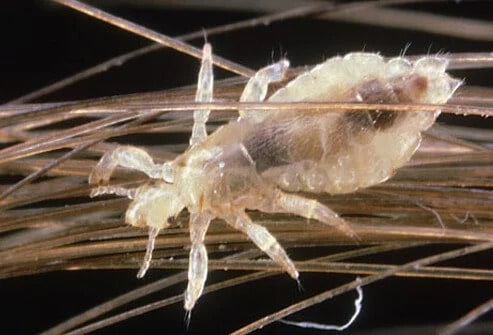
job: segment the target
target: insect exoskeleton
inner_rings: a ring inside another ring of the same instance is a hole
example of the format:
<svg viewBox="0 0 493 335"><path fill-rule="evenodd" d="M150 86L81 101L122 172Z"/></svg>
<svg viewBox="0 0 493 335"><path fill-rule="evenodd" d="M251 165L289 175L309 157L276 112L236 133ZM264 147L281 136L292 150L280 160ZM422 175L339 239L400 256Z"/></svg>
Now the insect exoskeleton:
<svg viewBox="0 0 493 335"><path fill-rule="evenodd" d="M345 193L379 183L389 178L397 168L407 162L419 145L421 133L432 125L439 113L438 107L434 112L373 110L361 111L342 110L336 113L319 110L239 111L240 117L207 136L205 125L210 111L198 110L194 112L194 124L189 148L173 161L157 165L147 152L135 147L123 146L105 154L91 173L89 180L90 184L107 184L113 171L118 165L143 172L154 180L135 189L125 189L118 186L100 186L92 191L92 196L107 193L126 196L134 200L126 211L126 223L135 226L148 226L149 234L146 255L138 275L142 277L150 265L154 241L160 230L168 226L168 218L176 217L185 207L190 213L190 231L191 247L189 259L188 286L185 292L185 309L191 311L202 292L207 274L207 255L204 239L210 221L218 217L248 236L255 244L294 278L298 279L298 270L274 236L263 227L253 222L244 211L250 209L272 213L279 212L289 213L316 220L336 228L354 240L357 236L348 223L323 204L294 193L300 191L310 192ZM424 57L413 63L403 58L386 60L377 54L365 53L352 53L342 57L333 57L296 78L268 98L272 102L353 102L387 104L444 104L461 83L446 73L447 59L440 57ZM250 79L239 101L252 102L265 100L269 83L282 80L289 65L288 60L282 60L260 70ZM211 102L213 90L212 55L210 44L204 46L196 98L196 102Z"/></svg>

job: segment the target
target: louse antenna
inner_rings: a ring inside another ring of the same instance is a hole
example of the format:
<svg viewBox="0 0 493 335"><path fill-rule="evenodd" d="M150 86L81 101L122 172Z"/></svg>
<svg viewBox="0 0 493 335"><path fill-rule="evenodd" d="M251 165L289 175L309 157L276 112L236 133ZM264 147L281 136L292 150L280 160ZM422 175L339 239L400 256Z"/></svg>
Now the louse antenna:
<svg viewBox="0 0 493 335"><path fill-rule="evenodd" d="M152 255L154 248L155 244L155 240L157 236L159 233L159 229L154 227L150 227L149 229L148 236L148 241L146 247L146 251L143 262L141 266L137 275L137 278L141 278L144 277L148 269L149 269L150 263L152 259Z"/></svg>

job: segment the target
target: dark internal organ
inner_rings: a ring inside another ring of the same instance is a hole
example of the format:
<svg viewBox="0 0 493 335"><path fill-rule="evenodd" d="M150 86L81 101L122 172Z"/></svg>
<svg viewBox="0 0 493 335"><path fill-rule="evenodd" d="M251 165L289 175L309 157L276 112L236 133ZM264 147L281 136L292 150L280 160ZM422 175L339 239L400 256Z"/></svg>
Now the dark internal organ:
<svg viewBox="0 0 493 335"><path fill-rule="evenodd" d="M362 84L351 93L355 101L370 104L388 104L411 103L420 103L420 97L426 92L428 85L427 78L423 76L413 75L407 77L395 79L388 82L383 82L377 79L370 80ZM343 121L351 124L355 130L360 130L364 131L373 130L385 130L392 126L397 120L400 114L407 113L404 112L373 110L367 111L352 111L345 113Z"/></svg>
<svg viewBox="0 0 493 335"><path fill-rule="evenodd" d="M244 144L253 161L255 162L256 170L260 173L272 167L284 165L290 163L289 153L286 140L290 134L288 134L289 128L284 127L284 122L280 122L277 124L259 124L255 131L255 136L252 136L245 140Z"/></svg>
<svg viewBox="0 0 493 335"><path fill-rule="evenodd" d="M272 121L268 120L255 125L254 135L246 138L243 143L255 164L257 172L261 173L269 169L299 162L304 165L306 161L321 162L341 153L351 152L354 145L368 144L373 132L388 131L405 120L407 115L414 112L371 110L366 111L351 111L340 114L336 113L310 112L287 118L277 118ZM351 100L366 103L388 104L411 103L420 103L420 97L427 91L427 77L411 75L387 81L372 79L364 82L350 92Z"/></svg>

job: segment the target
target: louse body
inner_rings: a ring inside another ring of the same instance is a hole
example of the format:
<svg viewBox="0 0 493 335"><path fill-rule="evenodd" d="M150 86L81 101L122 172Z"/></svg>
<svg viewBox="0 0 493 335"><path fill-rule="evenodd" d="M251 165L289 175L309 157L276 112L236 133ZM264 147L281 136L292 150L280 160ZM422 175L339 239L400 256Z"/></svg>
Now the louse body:
<svg viewBox="0 0 493 335"><path fill-rule="evenodd" d="M318 193L346 193L385 181L401 166L408 161L419 145L422 132L432 125L439 112L345 111L334 113L292 110L288 111L240 111L240 117L207 136L205 127L209 111L195 111L190 148L171 162L156 164L144 150L133 147L120 147L104 155L89 177L90 184L106 183L117 165L140 170L154 180L132 191L116 186L100 186L92 191L92 195L110 193L127 196L133 200L126 213L126 222L134 226L149 227L149 239L145 259L138 276L144 275L150 263L154 241L159 231L169 225L168 218L175 217L185 208L189 211L191 244L188 287L185 293L185 309L190 312L202 292L207 274L207 253L203 241L211 219L218 218L248 235L251 240L294 278L299 276L295 266L275 238L263 227L251 221L244 210L249 209L271 212L291 213L332 225L353 239L357 238L347 223L328 208L318 202L295 194L299 191ZM444 104L461 83L446 73L447 59L438 57L424 57L413 63L399 57L387 61L374 53L353 53L342 57L334 57L299 76L266 100L274 102L353 102L391 104L407 103L420 104ZM282 79L289 64L284 60L260 70L247 84L240 101L264 101L268 84ZM212 102L213 78L210 46L206 43L199 78L196 102Z"/></svg>

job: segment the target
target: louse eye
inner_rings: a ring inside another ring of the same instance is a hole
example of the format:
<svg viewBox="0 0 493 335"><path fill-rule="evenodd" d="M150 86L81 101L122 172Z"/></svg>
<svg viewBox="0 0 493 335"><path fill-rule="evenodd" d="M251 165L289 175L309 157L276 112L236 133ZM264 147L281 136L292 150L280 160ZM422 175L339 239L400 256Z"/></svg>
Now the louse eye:
<svg viewBox="0 0 493 335"><path fill-rule="evenodd" d="M176 218L173 216L171 216L167 218L167 222L171 225L175 225L176 223Z"/></svg>

